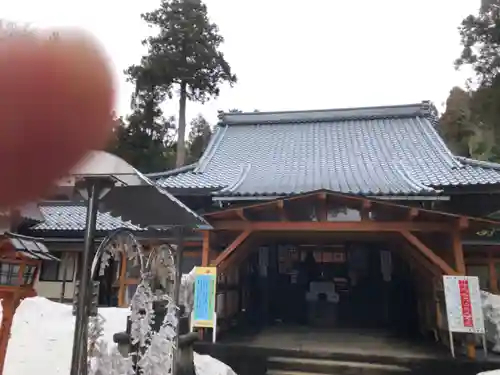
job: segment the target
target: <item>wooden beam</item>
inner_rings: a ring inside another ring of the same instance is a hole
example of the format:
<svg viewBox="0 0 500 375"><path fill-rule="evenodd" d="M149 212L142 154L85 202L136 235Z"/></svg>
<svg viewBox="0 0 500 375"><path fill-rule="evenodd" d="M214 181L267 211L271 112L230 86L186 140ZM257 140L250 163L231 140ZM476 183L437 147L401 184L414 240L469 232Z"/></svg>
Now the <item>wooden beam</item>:
<svg viewBox="0 0 500 375"><path fill-rule="evenodd" d="M246 216L243 208L241 209L236 210L237 215L243 220L246 221L248 220Z"/></svg>
<svg viewBox="0 0 500 375"><path fill-rule="evenodd" d="M433 263L441 269L445 275L457 275L457 272L445 262L442 258L437 255L429 248L418 239L418 238L408 231L403 231L400 232L406 240L424 255Z"/></svg>
<svg viewBox="0 0 500 375"><path fill-rule="evenodd" d="M355 222L292 222L269 221L251 222L225 221L210 221L215 230L248 231L286 231L303 232L307 231L318 232L333 232L337 231L352 232L401 232L399 231L451 232L454 227L450 224L442 223L424 222L420 223L414 222L377 222L373 221Z"/></svg>
<svg viewBox="0 0 500 375"><path fill-rule="evenodd" d="M237 236L235 240L221 253L218 256L213 263L213 265L217 267L235 251L241 243L246 240L251 233L251 230L245 230Z"/></svg>
<svg viewBox="0 0 500 375"><path fill-rule="evenodd" d="M332 192L326 192L327 196L334 198L338 201L343 201L345 205L355 204L359 205L361 201L366 200L370 202L373 206L397 209L402 210L405 212L409 211L409 207L404 205L389 202L381 200L371 200L358 196ZM438 222L448 218L451 221L455 221L464 215L459 215L451 213L421 208L419 208L420 213L434 219L430 219ZM473 224L484 227L500 227L500 220L489 219L473 217L468 217L469 221ZM209 220L222 219L229 213L233 213L242 207L236 208L229 208L219 211L210 212L202 215ZM306 200L324 192L311 192L281 199L289 202L294 201ZM244 207L247 209L263 209L276 205L276 201L268 201L263 203L253 204Z"/></svg>
<svg viewBox="0 0 500 375"><path fill-rule="evenodd" d="M204 231L203 234L202 255L202 266L205 267L209 265L210 251L210 231Z"/></svg>
<svg viewBox="0 0 500 375"><path fill-rule="evenodd" d="M458 229L452 232L452 238L453 256L455 264L456 269L460 275L466 275L466 270L464 258L464 254L462 244L461 237L461 233Z"/></svg>

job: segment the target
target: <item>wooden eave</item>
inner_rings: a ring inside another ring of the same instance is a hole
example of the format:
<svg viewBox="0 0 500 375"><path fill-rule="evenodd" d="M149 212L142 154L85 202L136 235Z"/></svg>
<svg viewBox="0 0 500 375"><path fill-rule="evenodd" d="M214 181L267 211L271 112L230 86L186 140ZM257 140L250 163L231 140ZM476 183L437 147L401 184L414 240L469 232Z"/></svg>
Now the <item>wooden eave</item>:
<svg viewBox="0 0 500 375"><path fill-rule="evenodd" d="M352 231L362 230L369 231L398 231L402 230L423 231L445 231L459 229L500 227L500 221L491 219L473 217L426 209L402 205L382 200L324 190L311 192L254 204L229 208L214 212L207 213L203 216L217 230L244 230L267 231L292 230L312 231L323 230ZM382 221L368 220L364 216L362 221L363 229L353 226L353 221L342 222L321 220L313 221L309 224L287 220L286 215L286 206L291 205L295 202L306 201L310 200L311 204L327 200L336 204L356 209L363 213L375 212L396 213L402 218L394 221ZM247 218L247 214L254 212L269 210L276 209L283 211L283 219L276 221L252 221Z"/></svg>

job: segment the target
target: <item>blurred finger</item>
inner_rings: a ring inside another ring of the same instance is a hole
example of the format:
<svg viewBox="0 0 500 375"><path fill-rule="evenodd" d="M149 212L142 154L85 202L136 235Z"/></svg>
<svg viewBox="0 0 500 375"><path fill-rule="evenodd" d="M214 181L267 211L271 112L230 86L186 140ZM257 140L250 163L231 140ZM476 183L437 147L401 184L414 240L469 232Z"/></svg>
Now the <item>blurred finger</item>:
<svg viewBox="0 0 500 375"><path fill-rule="evenodd" d="M102 148L111 130L110 114L113 106L113 92L112 75L105 55L89 37L81 34L61 34L59 39L49 41L46 37L13 36L0 40L0 172L3 178L0 187L0 206L12 205L41 196L55 179L63 175L90 149Z"/></svg>

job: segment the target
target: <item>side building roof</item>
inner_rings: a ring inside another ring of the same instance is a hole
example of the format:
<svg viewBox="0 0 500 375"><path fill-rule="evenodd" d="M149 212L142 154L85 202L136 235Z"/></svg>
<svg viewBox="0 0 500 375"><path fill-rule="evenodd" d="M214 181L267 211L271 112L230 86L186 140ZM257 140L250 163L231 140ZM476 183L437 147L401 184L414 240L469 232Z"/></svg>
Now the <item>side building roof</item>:
<svg viewBox="0 0 500 375"><path fill-rule="evenodd" d="M84 231L86 222L87 210L85 202L46 201L39 203L39 208L45 220L31 227L30 230L34 232L59 231ZM121 228L126 228L135 231L143 231L144 229L120 218L112 216L110 213L97 212L96 228L98 232L106 232L115 230Z"/></svg>
<svg viewBox="0 0 500 375"><path fill-rule="evenodd" d="M87 212L87 203L82 201L43 201L38 203L39 209L43 218L37 223L25 229L25 232L38 237L51 238L60 238L63 243L65 238L83 239L85 228ZM172 232L165 231L151 231L135 224L120 217L114 216L108 212L97 211L96 229L98 237L104 237L114 230L125 228L137 233L138 237L151 238L161 237L164 240L174 240ZM196 231L187 233L183 239L187 241L201 241L202 237L201 232Z"/></svg>
<svg viewBox="0 0 500 375"><path fill-rule="evenodd" d="M323 189L347 193L375 196L402 195L438 195L441 189L448 187L495 184L500 184L500 164L487 163L454 156L441 139L435 128L437 113L430 101L416 104L394 106L287 112L227 113L222 116L221 121L205 152L197 163L168 172L150 175L161 186L168 189L216 189L216 196L276 196L296 194Z"/></svg>

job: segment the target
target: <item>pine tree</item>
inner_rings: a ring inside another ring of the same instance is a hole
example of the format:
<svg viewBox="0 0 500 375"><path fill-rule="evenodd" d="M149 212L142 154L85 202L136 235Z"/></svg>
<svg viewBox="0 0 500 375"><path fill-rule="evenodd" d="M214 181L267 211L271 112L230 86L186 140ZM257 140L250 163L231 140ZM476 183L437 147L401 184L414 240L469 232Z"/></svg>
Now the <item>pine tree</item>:
<svg viewBox="0 0 500 375"><path fill-rule="evenodd" d="M219 95L221 84L225 83L234 84L237 80L223 54L219 49L224 40L220 34L217 25L209 20L206 6L201 0L162 0L159 8L141 16L151 26L159 29L158 35L147 38L144 43L148 48L148 55L143 58L140 66L130 68L138 72L147 73L149 80L155 83L162 92L170 97L174 95L173 89L177 89L179 96L179 109L176 166L182 166L185 162L186 157L185 141L187 100L203 102Z"/></svg>

